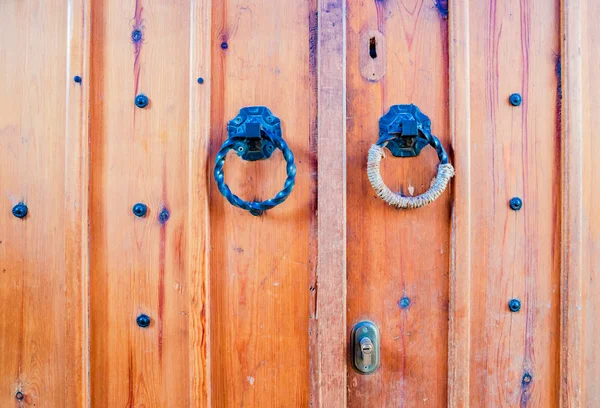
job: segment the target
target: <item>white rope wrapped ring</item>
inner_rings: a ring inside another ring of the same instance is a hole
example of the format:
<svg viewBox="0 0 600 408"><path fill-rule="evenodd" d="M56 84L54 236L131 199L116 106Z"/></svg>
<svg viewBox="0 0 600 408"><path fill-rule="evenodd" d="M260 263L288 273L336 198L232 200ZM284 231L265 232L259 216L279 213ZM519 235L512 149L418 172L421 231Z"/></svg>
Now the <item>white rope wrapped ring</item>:
<svg viewBox="0 0 600 408"><path fill-rule="evenodd" d="M367 173L370 182L379 197L384 201L390 205L400 209L406 209L419 208L429 204L438 198L446 188L451 178L455 174L453 166L447 162L447 156L438 139L435 137L436 146L431 145L438 151L440 159L435 180L431 186L425 193L412 197L408 197L391 191L385 184L381 176L380 170L381 160L385 157L384 148L387 143L385 143L381 146L377 144L372 145L368 153Z"/></svg>

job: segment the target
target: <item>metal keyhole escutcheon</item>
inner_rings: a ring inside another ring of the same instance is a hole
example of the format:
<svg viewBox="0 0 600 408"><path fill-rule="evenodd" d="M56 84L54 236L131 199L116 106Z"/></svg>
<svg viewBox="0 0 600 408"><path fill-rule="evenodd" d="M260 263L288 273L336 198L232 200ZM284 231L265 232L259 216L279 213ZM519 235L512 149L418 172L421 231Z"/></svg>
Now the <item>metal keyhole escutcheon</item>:
<svg viewBox="0 0 600 408"><path fill-rule="evenodd" d="M369 374L375 371L379 365L380 355L380 341L379 332L374 323L367 321L363 321L356 324L353 329L351 342L352 346L353 364L354 368L361 374Z"/></svg>
<svg viewBox="0 0 600 408"><path fill-rule="evenodd" d="M242 108L237 116L227 124L228 136L217 154L214 169L214 178L222 195L233 205L248 211L253 215L257 216L285 201L291 193L295 184L296 170L293 153L282 137L281 124L279 118L275 117L267 107L260 106ZM246 201L231 192L224 180L224 166L227 153L232 149L242 160L249 161L263 160L270 158L276 148L281 150L286 163L287 177L283 188L275 197L262 201Z"/></svg>

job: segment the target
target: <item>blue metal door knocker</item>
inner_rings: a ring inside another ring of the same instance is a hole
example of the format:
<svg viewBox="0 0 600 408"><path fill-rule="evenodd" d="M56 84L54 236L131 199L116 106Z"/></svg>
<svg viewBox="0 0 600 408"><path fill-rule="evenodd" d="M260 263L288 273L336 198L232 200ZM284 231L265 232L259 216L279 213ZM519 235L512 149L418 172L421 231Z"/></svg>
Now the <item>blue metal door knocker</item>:
<svg viewBox="0 0 600 408"><path fill-rule="evenodd" d="M296 168L294 161L294 156L282 137L281 124L279 118L275 117L268 108L261 106L243 107L237 116L229 122L227 128L228 136L217 154L214 170L214 178L222 195L233 205L249 211L253 215L257 216L270 209L280 204L287 199L295 184ZM233 194L225 182L223 169L227 153L233 149L242 160L251 161L269 159L276 148L280 149L286 162L287 178L282 189L274 198L258 202L248 202Z"/></svg>
<svg viewBox="0 0 600 408"><path fill-rule="evenodd" d="M380 198L389 204L400 209L419 208L431 203L443 193L451 178L455 174L453 166L448 162L448 156L438 138L431 133L431 121L416 105L393 105L387 113L379 119L379 138L376 144L372 145L368 153L367 174L372 186ZM422 149L428 144L436 150L439 160L437 175L431 186L425 193L415 196L407 196L391 191L385 184L381 176L380 169L381 161L385 155L384 147L395 157L413 157L418 156Z"/></svg>

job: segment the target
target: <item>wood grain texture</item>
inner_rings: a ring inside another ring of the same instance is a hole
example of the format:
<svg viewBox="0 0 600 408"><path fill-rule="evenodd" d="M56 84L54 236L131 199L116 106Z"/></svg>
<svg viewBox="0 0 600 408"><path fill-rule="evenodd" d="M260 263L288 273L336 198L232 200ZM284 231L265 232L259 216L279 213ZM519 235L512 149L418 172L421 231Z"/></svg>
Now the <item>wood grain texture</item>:
<svg viewBox="0 0 600 408"><path fill-rule="evenodd" d="M371 320L379 326L381 337L381 365L375 373L364 377L349 369L348 387L349 391L348 405L352 407L373 406L390 407L424 405L445 406L447 399L448 289L450 223L452 187L432 205L416 210L398 211L379 200L369 182L366 173L367 151L378 140L378 119L394 104L417 104L431 119L433 132L447 149L449 144L447 20L433 2L392 0L367 2L350 0L348 4L347 52L348 124L347 140L348 204L347 222L348 234L347 256L348 268L347 333L360 320ZM388 155L382 166L383 178L392 190L410 194L420 194L427 190L436 173L437 157L433 149L425 148L419 157L400 159ZM387 65L385 76L378 82L368 82L360 74L360 53L369 53L369 48L360 47L360 33L376 29L385 36L386 49L377 49L377 55L386 53ZM411 302L409 308L400 308L399 301L406 296Z"/></svg>
<svg viewBox="0 0 600 408"><path fill-rule="evenodd" d="M3 196L0 209L0 406L58 406L83 407L88 405L87 254L87 151L88 83L89 6L86 1L5 1L0 6L2 21L0 32L0 83L3 91L0 100L0 189ZM19 219L12 215L11 208L20 201L29 207L27 218ZM75 74L83 77L82 85L72 81ZM17 391L25 394L22 402L14 398Z"/></svg>
<svg viewBox="0 0 600 408"><path fill-rule="evenodd" d="M469 407L470 396L470 361L471 353L470 344L471 322L471 288L472 272L471 265L472 229L471 214L474 206L471 199L472 189L471 106L470 47L469 1L453 3L452 11L449 15L449 53L450 127L454 157L455 176L454 181L454 196L460 198L453 203L450 268L450 296L448 358L448 407Z"/></svg>
<svg viewBox="0 0 600 408"><path fill-rule="evenodd" d="M232 206L221 195L211 179L210 202L210 219L211 377L213 405L217 407L304 406L309 405L309 339L308 332L310 263L309 239L313 237L314 199L316 160L310 143L315 122L314 73L311 40L316 5L315 1L275 1L227 0L213 3L212 12L211 167L216 153L227 136L226 125L245 106L265 105L281 120L283 136L295 156L297 175L294 190L284 203L258 217ZM234 154L229 155L224 169L225 179L233 192L248 201L273 197L282 188L285 178L285 161L278 150L268 161L244 162Z"/></svg>
<svg viewBox="0 0 600 408"><path fill-rule="evenodd" d="M560 246L561 242L560 199L560 82L556 70L560 46L558 36L558 2L529 1L470 3L468 20L468 45L459 44L469 49L469 75L459 80L469 80L470 106L470 182L462 179L460 184L471 183L470 214L471 237L465 247L455 234L455 254L461 260L469 259L471 272L470 291L470 337L461 341L469 341L470 353L469 402L455 396L456 405L483 406L553 406L557 403L559 384ZM514 195L523 198L523 210L513 212L507 204ZM520 312L512 314L506 306L511 298L519 298L522 304ZM523 100L522 106L512 107L507 98L514 92L521 93ZM456 196L457 210L464 211L463 196ZM466 161L461 151L458 167ZM458 234L467 226L463 225L454 232Z"/></svg>
<svg viewBox="0 0 600 408"><path fill-rule="evenodd" d="M210 338L209 259L210 231L208 193L210 186L210 107L212 84L211 59L211 32L212 0L193 0L190 4L190 52L189 151L188 219L190 224L188 230L189 251L188 256L189 263L188 278L190 283L189 344L190 357L188 362L190 375L189 398L191 407L212 407L210 389Z"/></svg>
<svg viewBox="0 0 600 408"><path fill-rule="evenodd" d="M563 2L563 13L564 33L570 36L564 42L564 62L567 72L563 71L563 83L567 88L563 90L563 107L567 97L570 105L563 110L563 118L570 121L564 128L564 156L567 162L563 170L564 199L568 196L572 207L564 216L564 227L570 230L564 241L564 251L570 250L572 256L564 259L563 274L568 280L561 293L568 294L563 323L571 326L566 333L568 342L562 346L568 356L563 373L563 406L600 406L600 388L595 380L600 377L600 300L598 296L600 285L598 278L600 271L600 170L598 164L600 117L597 110L600 106L600 56L599 52L600 26L596 20L600 12L600 3L592 0L579 1ZM579 40L577 28L571 25L580 23L581 44ZM581 172L581 182L577 183L578 172ZM580 130L581 141L576 141ZM563 211L568 206L563 202ZM578 99L581 105L577 107Z"/></svg>
<svg viewBox="0 0 600 408"><path fill-rule="evenodd" d="M561 293L560 407L592 406L600 402L598 393L593 385L586 389L588 382L584 375L597 373L593 337L596 332L593 315L587 311L596 309L594 302L585 300L585 293L593 293L596 286L593 279L594 261L594 246L598 246L598 239L594 240L593 226L598 227L598 211L594 209L597 188L594 184L595 166L590 149L595 148L590 125L594 124L594 115L589 104L599 94L592 89L584 91L584 78L593 83L592 76L597 69L585 67L584 63L593 63L588 35L595 30L588 23L586 13L594 11L587 7L593 4L585 1L561 1L561 58L562 100L561 118L562 126L562 170L561 174L562 204ZM589 368L584 364L584 358L588 358ZM587 332L586 323L590 326L591 332Z"/></svg>
<svg viewBox="0 0 600 408"><path fill-rule="evenodd" d="M313 391L312 407L347 407L346 308L346 132L346 6L344 0L330 1L319 0L318 79L318 232L317 305L316 317L318 329L316 347L310 350L316 365L312 375L317 377L318 391Z"/></svg>
<svg viewBox="0 0 600 408"><path fill-rule="evenodd" d="M91 366L92 407L131 406L166 407L207 406L209 388L206 370L208 354L207 285L206 271L208 246L207 173L208 121L210 86L199 89L198 76L210 77L210 60L205 60L209 35L206 26L210 20L210 2L196 1L180 7L168 1L134 0L99 0L92 3L92 71L90 208L91 282ZM148 205L148 214L143 218L135 218L131 208L138 201ZM151 102L144 110L134 106L134 97L139 94L146 94ZM136 318L141 312L152 318L149 328L137 327Z"/></svg>

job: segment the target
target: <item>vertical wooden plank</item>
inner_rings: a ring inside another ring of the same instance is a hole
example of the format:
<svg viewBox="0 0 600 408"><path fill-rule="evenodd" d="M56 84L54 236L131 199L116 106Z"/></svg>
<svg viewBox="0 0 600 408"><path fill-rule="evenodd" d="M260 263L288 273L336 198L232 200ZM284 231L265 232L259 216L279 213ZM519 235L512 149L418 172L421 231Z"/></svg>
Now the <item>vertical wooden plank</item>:
<svg viewBox="0 0 600 408"><path fill-rule="evenodd" d="M433 132L451 155L449 144L448 47L447 2L393 0L368 2L352 0L348 3L348 98L347 170L348 174L348 308L347 330L362 320L370 320L379 326L381 337L381 365L377 371L367 377L349 369L349 407L374 406L391 407L420 405L443 406L447 403L448 285L450 243L451 187L434 203L422 209L399 211L378 199L366 175L367 151L378 140L378 120L394 104L415 104L431 119ZM433 149L427 147L415 158L394 158L389 153L383 163L383 177L392 190L412 195L425 192L436 173L438 158ZM371 38L375 44L376 57L371 56Z"/></svg>
<svg viewBox="0 0 600 408"><path fill-rule="evenodd" d="M454 202L452 214L452 224L450 270L450 295L448 357L448 407L469 407L470 379L471 286L471 233L473 226L471 222L472 203L471 198L471 156L472 152L471 135L470 64L469 1L452 3L452 11L449 15L449 40L450 128L454 157L455 174L454 186L455 197L461 198Z"/></svg>
<svg viewBox="0 0 600 408"><path fill-rule="evenodd" d="M0 406L88 406L87 257L87 124L89 84L88 79L89 10L88 1L67 1L6 1L0 5L1 24L0 47L0 80L3 91L0 100L0 188L3 198L0 204L0 350ZM30 210L24 219L14 218L10 209L19 202L24 202ZM83 77L82 84L73 80L75 75ZM15 397L18 392L23 394L21 401Z"/></svg>
<svg viewBox="0 0 600 408"><path fill-rule="evenodd" d="M311 65L311 42L316 1L283 1L227 0L212 3L211 154L210 169L214 166L214 156L227 136L226 125L245 106L265 105L281 120L283 136L295 156L297 175L294 190L284 203L258 217L232 206L221 195L212 178L209 202L210 208L211 382L213 406L307 406L309 402L309 341L308 330L311 227L314 218L315 160L313 148L310 144L315 120L314 76ZM285 161L278 150L269 160L246 163L230 152L224 168L225 179L232 191L246 200L262 200L272 197L282 188L285 178Z"/></svg>
<svg viewBox="0 0 600 408"><path fill-rule="evenodd" d="M211 18L212 0L192 0L190 10L190 68L189 159L189 183L188 187L189 201L188 221L190 225L188 230L189 254L188 280L190 284L189 344L190 356L190 382L189 393L190 407L211 407L210 382L210 341L209 262L210 232L208 194L209 189L210 165L209 159L210 151L210 107L212 83L211 62Z"/></svg>
<svg viewBox="0 0 600 408"><path fill-rule="evenodd" d="M318 392L313 392L313 407L347 407L347 366L346 349L347 341L346 318L346 50L346 0L319 0L318 11L318 136L318 251L317 274L317 325L318 329L316 347L311 350L315 364L313 375L317 377Z"/></svg>
<svg viewBox="0 0 600 408"><path fill-rule="evenodd" d="M68 277L65 287L66 303L65 307L67 328L66 337L71 344L72 351L66 357L66 406L90 407L90 363L89 347L90 343L89 324L89 198L89 124L90 102L90 68L91 0L69 0L67 7L68 32L67 36L68 46L68 71L66 76L67 90L67 103L65 155L65 267ZM81 78L80 82L76 81L77 76Z"/></svg>
<svg viewBox="0 0 600 408"><path fill-rule="evenodd" d="M600 171L597 161L600 144L598 133L600 118L597 111L600 104L600 57L598 51L598 42L600 38L600 26L597 22L597 17L600 13L600 3L592 0L563 2L564 38L563 59L567 72L563 71L564 95L568 94L569 105L564 107L563 114L569 122L564 131L564 154L566 162L564 180L566 191L571 200L562 208L566 213L564 227L569 231L565 238L564 281L563 295L567 296L564 316L565 332L563 384L563 406L600 406L600 389L593 380L600 377L600 347L597 340L600 336L600 301L597 295L600 290L600 282L598 278L600 270ZM580 21L580 33L573 25ZM581 141L576 140L581 131ZM581 181L576 180L581 171Z"/></svg>
<svg viewBox="0 0 600 408"><path fill-rule="evenodd" d="M551 406L556 403L559 391L560 285L561 202L560 171L560 80L556 69L560 45L558 35L559 3L535 0L523 1L470 2L468 9L460 8L456 18L466 19L461 13L468 12L468 39L458 31L452 35L469 43L454 44L463 47L463 57L454 61L465 65L461 71L469 74L460 80L468 81L470 106L469 113L462 112L462 120L469 119L468 139L462 134L456 134L457 146L471 151L458 153L457 168L461 194L470 193L470 206L463 194L457 195L455 217L470 211L470 225L465 225L456 217L454 225L454 281L466 275L464 262L468 262L471 273L470 283L452 282L460 291L453 296L455 318L469 319L469 327L454 321L452 327L462 336L451 345L451 352L460 352L452 357L451 382L459 374L456 393L451 394L451 403L457 406ZM514 196L523 198L523 208L519 211L510 210L509 201ZM512 297L521 300L521 311L512 314L507 305ZM511 106L509 96L516 92L522 95L522 105ZM469 289L470 301L456 298L464 294ZM468 375L457 370L465 370L464 363L470 363ZM472 241L463 231L470 226ZM469 175L465 177L463 165L468 165ZM465 184L473 187L465 191Z"/></svg>
<svg viewBox="0 0 600 408"><path fill-rule="evenodd" d="M584 349L590 342L584 342L584 327L590 302L586 303L584 293L584 280L593 285L591 269L583 265L593 265L593 251L587 251L598 243L591 239L584 242L584 227L600 226L592 215L594 202L588 199L593 197L597 188L594 184L588 185L592 189L584 194L584 182L593 181L595 165L592 157L584 154L584 147L593 148L590 125L592 117L596 115L589 111L584 123L584 104L588 105L589 99L584 99L583 86L583 54L587 55L590 50L583 48L583 33L589 26L583 25L586 2L575 0L562 0L561 5L561 24L562 130L562 170L561 174L562 202L561 293L560 407L589 406L599 393L592 391L594 387L589 387L589 393L583 389L587 381L584 375L595 372L584 367ZM591 74L594 68L586 68L586 74ZM586 98L595 93L587 91ZM594 234L593 230L585 229L588 239L588 231ZM588 364L593 365L593 359L589 359ZM592 287L586 293L594 293ZM585 403L588 395L592 398Z"/></svg>
<svg viewBox="0 0 600 408"><path fill-rule="evenodd" d="M149 406L174 407L207 405L208 384L205 372L207 355L206 278L207 253L206 166L206 115L209 109L207 93L195 79L202 74L190 70L208 69L210 62L205 60L206 30L191 25L207 23L209 3L199 1L180 5L161 0L98 0L93 3L91 146L90 262L91 266L91 380L93 406ZM148 205L147 216L139 218L133 215L132 207L137 201ZM133 98L143 93L150 99L147 108L137 108ZM152 323L146 329L136 325L136 317L141 314L149 315Z"/></svg>

